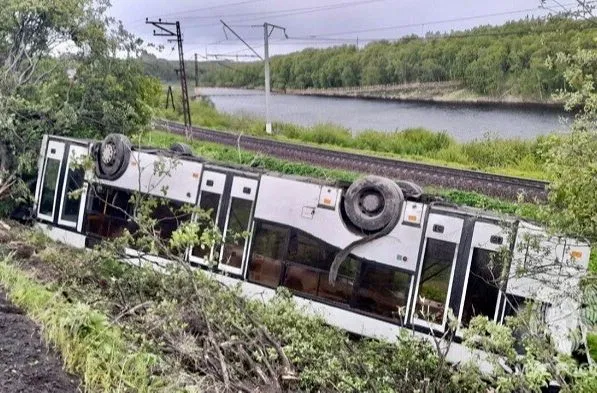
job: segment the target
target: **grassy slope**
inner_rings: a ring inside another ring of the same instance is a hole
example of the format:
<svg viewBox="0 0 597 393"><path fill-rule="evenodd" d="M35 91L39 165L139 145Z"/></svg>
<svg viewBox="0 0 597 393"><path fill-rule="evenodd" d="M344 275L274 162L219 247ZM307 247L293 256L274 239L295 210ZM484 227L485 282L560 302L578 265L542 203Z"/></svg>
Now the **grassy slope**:
<svg viewBox="0 0 597 393"><path fill-rule="evenodd" d="M541 179L545 177L542 169L541 144L544 137L529 141L516 139L506 140L491 138L459 144L444 132L435 132L419 128L389 133L370 130L362 132L353 138L348 129L332 124L321 124L311 127L305 127L282 123L274 123L275 138L282 140L301 143L316 144L328 148L355 151L366 154L379 155L454 167L472 169L508 175ZM193 101L191 105L192 120L194 125L223 130L231 130L253 135L266 136L263 121L255 117L231 115L219 112L206 101ZM160 109L157 116L174 120L182 120L181 113Z"/></svg>
<svg viewBox="0 0 597 393"><path fill-rule="evenodd" d="M42 325L45 338L59 350L64 360L66 370L76 373L82 377L86 389L96 392L106 392L127 391L148 392L159 391L164 385L162 378L153 375L152 369L159 363L159 358L154 354L130 344L122 329L111 323L106 315L83 303L65 301L61 287L52 291L29 277L25 271L11 263L9 258L4 258L0 263L0 281L6 289L10 300L26 311L28 316Z"/></svg>

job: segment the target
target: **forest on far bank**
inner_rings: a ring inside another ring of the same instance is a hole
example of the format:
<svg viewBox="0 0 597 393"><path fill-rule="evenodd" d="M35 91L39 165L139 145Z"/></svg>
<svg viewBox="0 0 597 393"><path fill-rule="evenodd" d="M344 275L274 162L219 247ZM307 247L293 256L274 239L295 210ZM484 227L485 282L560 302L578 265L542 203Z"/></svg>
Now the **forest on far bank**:
<svg viewBox="0 0 597 393"><path fill-rule="evenodd" d="M510 95L538 99L545 99L558 90L566 87L561 71L550 65L550 60L558 53L574 53L580 49L592 49L596 47L595 34L597 27L595 20L576 20L564 17L554 17L547 19L527 19L509 22L500 26L482 26L464 31L455 31L448 34L429 33L423 38L416 36L408 36L395 41L375 41L359 49L354 45L345 45L322 49L309 48L291 54L271 57L272 89L297 89L343 87L423 82L460 81L474 93L491 96ZM199 83L203 86L242 87L259 87L264 85L263 64L259 62L208 61L199 63ZM177 62L161 59L148 54L143 59L147 73L164 81L176 82ZM186 65L188 78L192 83L195 73L193 61L188 61Z"/></svg>

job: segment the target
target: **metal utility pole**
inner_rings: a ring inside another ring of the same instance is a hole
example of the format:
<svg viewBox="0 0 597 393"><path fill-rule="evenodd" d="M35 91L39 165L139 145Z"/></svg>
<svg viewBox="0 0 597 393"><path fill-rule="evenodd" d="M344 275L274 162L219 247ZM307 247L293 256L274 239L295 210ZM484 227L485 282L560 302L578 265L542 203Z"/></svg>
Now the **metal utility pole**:
<svg viewBox="0 0 597 393"><path fill-rule="evenodd" d="M267 23L264 23L264 62L265 84L265 95L266 117L266 134L272 134L272 130L270 112L270 93L271 89L270 82L269 52L269 34L267 26Z"/></svg>
<svg viewBox="0 0 597 393"><path fill-rule="evenodd" d="M271 90L270 85L269 52L269 38L275 29L279 29L283 31L285 38L289 38L286 33L286 28L268 23L267 22L262 25L254 25L251 27L263 27L264 31L264 59L239 35L231 28L224 21L220 20L224 28L224 33L227 39L226 29L230 31L254 53L256 57L264 61L265 85L265 94L266 116L266 132L271 135L272 131L272 128L270 116L270 94Z"/></svg>
<svg viewBox="0 0 597 393"><path fill-rule="evenodd" d="M199 73L198 60L198 56L196 52L194 55L195 79L195 87L199 87Z"/></svg>
<svg viewBox="0 0 597 393"><path fill-rule="evenodd" d="M173 94L172 86L168 86L166 105L165 108L168 109L169 107L169 103L171 100L172 105L172 109L175 110L175 106Z"/></svg>
<svg viewBox="0 0 597 393"><path fill-rule="evenodd" d="M173 22L165 22L160 19L157 21L150 21L146 17L146 24L151 24L158 28L160 31L153 30L153 36L176 37L176 40L170 38L167 42L172 42L176 41L178 46L179 62L179 74L181 86L183 111L185 126L185 133L188 139L191 126L191 121L189 100L185 66L184 62L183 43L179 21ZM175 26L176 30L175 32L164 26Z"/></svg>
<svg viewBox="0 0 597 393"><path fill-rule="evenodd" d="M265 93L266 115L266 133L271 134L272 132L272 128L270 114L270 99L271 87L270 78L269 55L269 38L275 29L279 29L282 30L286 38L288 38L285 27L283 27L265 22L263 25L264 33L264 62L265 84ZM259 26L251 26L254 27L261 27Z"/></svg>
<svg viewBox="0 0 597 393"><path fill-rule="evenodd" d="M198 55L196 52L194 55L195 80L195 86L194 90L193 99L197 99L199 96L199 72Z"/></svg>

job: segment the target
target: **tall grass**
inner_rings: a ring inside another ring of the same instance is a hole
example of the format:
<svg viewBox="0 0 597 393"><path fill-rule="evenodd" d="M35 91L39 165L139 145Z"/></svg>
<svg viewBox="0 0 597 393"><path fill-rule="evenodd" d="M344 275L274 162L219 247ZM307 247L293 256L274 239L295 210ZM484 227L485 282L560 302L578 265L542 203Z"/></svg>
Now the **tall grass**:
<svg viewBox="0 0 597 393"><path fill-rule="evenodd" d="M376 155L380 154L437 164L481 170L510 175L537 178L545 178L542 169L543 161L541 154L543 137L534 140L504 139L488 136L480 139L460 144L444 131L440 132L431 131L423 128L414 128L392 132L383 132L372 130L360 132L354 137L349 129L333 124L319 124L312 127L305 127L291 124L275 122L273 126L276 138L313 144L323 145L333 148L346 148ZM243 115L234 115L218 112L212 103L207 99L191 102L192 124L220 130L226 130L261 136L266 136L263 120L253 116ZM182 119L182 113L159 109L157 116L175 120Z"/></svg>
<svg viewBox="0 0 597 393"><path fill-rule="evenodd" d="M211 143L194 140L188 141L180 136L160 131L150 131L144 137L143 143L158 147L167 148L176 142L184 142L190 144L197 155L211 160L227 163L240 164L286 174L312 177L325 179L330 181L351 182L361 175L353 172L324 168L302 163L297 163L259 154ZM427 188L426 191L432 194L440 196L452 203L493 211L500 214L515 215L534 221L542 221L541 207L531 203L514 203L487 196L474 192L433 188Z"/></svg>
<svg viewBox="0 0 597 393"><path fill-rule="evenodd" d="M7 291L10 300L26 311L28 316L41 324L44 338L57 347L62 355L66 370L82 376L85 391L102 392L149 392L160 391L164 386L164 381L158 376L153 376L153 369L160 363L160 359L154 354L127 343L125 336L119 327L112 325L105 315L80 302L67 303L63 298L60 290L53 292L29 278L20 269L9 263L8 258L0 261L0 281Z"/></svg>

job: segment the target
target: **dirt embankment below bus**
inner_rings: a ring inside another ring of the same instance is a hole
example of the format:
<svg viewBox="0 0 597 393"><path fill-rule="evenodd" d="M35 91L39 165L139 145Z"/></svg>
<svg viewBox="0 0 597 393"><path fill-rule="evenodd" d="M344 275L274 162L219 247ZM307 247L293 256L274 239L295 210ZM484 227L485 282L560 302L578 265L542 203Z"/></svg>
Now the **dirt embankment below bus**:
<svg viewBox="0 0 597 393"><path fill-rule="evenodd" d="M63 370L61 360L57 353L51 349L42 341L38 327L35 323L25 316L23 312L8 301L4 292L0 286L0 392L13 393L74 393L80 391L78 387L80 383L77 377L70 375Z"/></svg>
<svg viewBox="0 0 597 393"><path fill-rule="evenodd" d="M462 83L457 81L449 82L413 83L397 85L384 85L331 88L320 89L316 88L275 90L276 93L283 94L343 98L355 98L390 101L455 105L503 107L536 108L541 108L557 110L563 110L563 104L550 98L540 99L532 99L508 95L494 96L485 96L477 94L464 87Z"/></svg>

